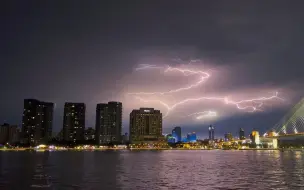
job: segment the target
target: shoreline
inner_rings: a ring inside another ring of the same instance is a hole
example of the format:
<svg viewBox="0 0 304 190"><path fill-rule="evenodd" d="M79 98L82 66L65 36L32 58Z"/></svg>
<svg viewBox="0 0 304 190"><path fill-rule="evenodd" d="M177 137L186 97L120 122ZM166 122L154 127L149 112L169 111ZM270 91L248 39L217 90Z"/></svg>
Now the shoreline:
<svg viewBox="0 0 304 190"><path fill-rule="evenodd" d="M30 151L43 152L48 151L52 152L57 151L102 151L113 150L122 151L120 150L135 151L145 150L147 151L154 150L158 151L163 150L182 150L209 151L221 150L222 151L271 151L282 151L281 149L266 149L261 148L257 149L256 148L236 149L199 149L191 148L193 149L179 148L171 148L173 149L167 148L129 148L131 149L125 148L105 148L85 149L70 148L62 149L43 149L25 148L18 148L14 149L0 149L0 151L6 152L7 151ZM304 151L304 149L298 148L294 148L296 149L283 149L283 151L300 151Z"/></svg>

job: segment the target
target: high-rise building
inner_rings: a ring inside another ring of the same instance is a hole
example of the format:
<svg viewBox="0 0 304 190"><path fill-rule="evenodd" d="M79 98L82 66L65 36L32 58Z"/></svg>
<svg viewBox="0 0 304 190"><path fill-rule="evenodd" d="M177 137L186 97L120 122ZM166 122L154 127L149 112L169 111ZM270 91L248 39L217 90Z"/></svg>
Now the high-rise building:
<svg viewBox="0 0 304 190"><path fill-rule="evenodd" d="M195 132L191 132L193 133L188 133L187 136L187 141L190 142L196 142L197 139L196 134Z"/></svg>
<svg viewBox="0 0 304 190"><path fill-rule="evenodd" d="M6 123L4 123L4 124L0 126L0 144L4 144L8 143L10 144L14 143L18 143L20 139L20 129L16 126L18 125L10 125Z"/></svg>
<svg viewBox="0 0 304 190"><path fill-rule="evenodd" d="M245 133L243 128L240 128L239 134L239 138L240 140L244 140L245 138Z"/></svg>
<svg viewBox="0 0 304 190"><path fill-rule="evenodd" d="M214 138L214 126L210 125L209 128L209 140L212 140L213 142Z"/></svg>
<svg viewBox="0 0 304 190"><path fill-rule="evenodd" d="M181 127L175 127L172 131L172 135L175 139L175 142L181 142L182 140Z"/></svg>
<svg viewBox="0 0 304 190"><path fill-rule="evenodd" d="M176 139L175 136L174 138L172 134L168 134L166 137L167 142L170 143L176 143Z"/></svg>
<svg viewBox="0 0 304 190"><path fill-rule="evenodd" d="M138 110L133 110L130 114L130 124L129 131L131 144L132 143L147 141L157 141L162 140L163 136L162 135L162 114L159 110L155 110L152 108L141 108Z"/></svg>
<svg viewBox="0 0 304 190"><path fill-rule="evenodd" d="M35 99L25 99L24 102L24 107L22 123L22 142L26 144L35 145L42 143L46 143L51 139L52 133L53 115L54 105L53 103L45 102L40 101Z"/></svg>
<svg viewBox="0 0 304 190"><path fill-rule="evenodd" d="M86 108L84 103L73 103L67 102L64 107L63 130L63 140L70 143L82 142L84 140L85 120L85 112Z"/></svg>
<svg viewBox="0 0 304 190"><path fill-rule="evenodd" d="M228 142L226 141L232 141L233 139L233 135L230 133L226 133L224 137L224 141Z"/></svg>
<svg viewBox="0 0 304 190"><path fill-rule="evenodd" d="M96 132L95 137L97 144L118 143L120 143L122 139L121 140L122 122L122 103L118 102L108 102L108 104L97 104L96 111Z"/></svg>
<svg viewBox="0 0 304 190"><path fill-rule="evenodd" d="M9 130L9 124L5 123L4 124L0 126L0 144L4 144L8 142Z"/></svg>

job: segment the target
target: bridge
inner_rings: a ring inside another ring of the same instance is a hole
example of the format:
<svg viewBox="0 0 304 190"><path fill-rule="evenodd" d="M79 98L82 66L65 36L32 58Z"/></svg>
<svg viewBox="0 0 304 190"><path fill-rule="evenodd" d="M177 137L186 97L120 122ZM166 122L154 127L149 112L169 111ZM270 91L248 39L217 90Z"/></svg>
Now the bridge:
<svg viewBox="0 0 304 190"><path fill-rule="evenodd" d="M300 102L295 105L276 125L264 134L264 137L269 138L278 138L291 137L304 136L304 98L302 98Z"/></svg>

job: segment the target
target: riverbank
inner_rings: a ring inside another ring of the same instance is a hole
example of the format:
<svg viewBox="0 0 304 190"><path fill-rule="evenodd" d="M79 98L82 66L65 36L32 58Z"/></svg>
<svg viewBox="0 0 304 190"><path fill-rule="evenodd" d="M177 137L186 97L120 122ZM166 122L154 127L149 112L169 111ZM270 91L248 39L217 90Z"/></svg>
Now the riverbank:
<svg viewBox="0 0 304 190"><path fill-rule="evenodd" d="M256 149L256 148L236 149L208 149L190 148L192 149L186 148L129 148L131 149L123 148L104 148L84 149L71 148L55 149L44 149L24 148L8 148L6 149L0 149L0 151L35 151L39 152L50 151L98 151L117 150L135 151L138 150L199 150L203 151L212 150L234 151L278 151L282 151L281 149L270 149L262 148ZM283 151L303 151L304 153L304 149L284 149Z"/></svg>

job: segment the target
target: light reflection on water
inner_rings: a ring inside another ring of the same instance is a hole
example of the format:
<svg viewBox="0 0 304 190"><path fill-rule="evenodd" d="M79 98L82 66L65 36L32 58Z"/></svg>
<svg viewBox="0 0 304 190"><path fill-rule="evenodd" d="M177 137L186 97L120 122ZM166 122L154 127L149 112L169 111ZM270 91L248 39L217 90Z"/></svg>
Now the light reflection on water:
<svg viewBox="0 0 304 190"><path fill-rule="evenodd" d="M33 178L38 165L43 165L43 172L50 176L50 180L52 185L51 189L139 189L197 189L201 190L208 189L304 189L304 152L298 151L218 151L168 150L166 151L125 151L63 152L0 152L0 189L29 189L34 182Z"/></svg>

